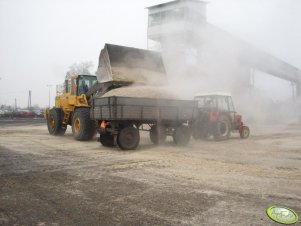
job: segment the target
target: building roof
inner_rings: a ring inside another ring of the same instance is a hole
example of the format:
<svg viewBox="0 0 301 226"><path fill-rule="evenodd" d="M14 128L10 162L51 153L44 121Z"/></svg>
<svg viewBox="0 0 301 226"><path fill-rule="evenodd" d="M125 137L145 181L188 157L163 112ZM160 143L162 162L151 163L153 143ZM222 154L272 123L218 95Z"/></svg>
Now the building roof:
<svg viewBox="0 0 301 226"><path fill-rule="evenodd" d="M147 7L146 8L146 9L150 9L163 7L167 5L171 5L176 4L182 2L190 2L197 3L206 4L209 2L197 0L174 0L176 1L171 1L160 4L155 5Z"/></svg>

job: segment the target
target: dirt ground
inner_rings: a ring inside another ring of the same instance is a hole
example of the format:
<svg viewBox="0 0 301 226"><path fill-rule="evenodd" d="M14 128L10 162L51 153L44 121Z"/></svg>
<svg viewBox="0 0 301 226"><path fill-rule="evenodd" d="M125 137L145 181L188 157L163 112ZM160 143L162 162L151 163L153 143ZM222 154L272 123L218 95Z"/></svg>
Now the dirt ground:
<svg viewBox="0 0 301 226"><path fill-rule="evenodd" d="M150 141L146 132L141 133L141 144L136 151L122 151L116 148L104 148L96 139L88 142L74 141L70 128L63 137L50 136L43 120L0 121L0 225L277 225L266 216L265 210L272 205L283 205L292 208L301 215L301 126L294 125L284 126L269 126L261 127L251 126L251 137L242 141L236 133L229 141L217 142L211 140L201 141L191 140L188 146L184 148L175 146L170 138L164 146L154 146Z"/></svg>

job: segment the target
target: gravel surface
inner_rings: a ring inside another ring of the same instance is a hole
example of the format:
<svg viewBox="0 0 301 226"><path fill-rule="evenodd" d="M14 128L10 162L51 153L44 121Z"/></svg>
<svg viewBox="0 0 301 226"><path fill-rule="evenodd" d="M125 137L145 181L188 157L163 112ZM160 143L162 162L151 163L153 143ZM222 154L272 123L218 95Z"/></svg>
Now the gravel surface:
<svg viewBox="0 0 301 226"><path fill-rule="evenodd" d="M88 142L75 141L69 128L65 136L59 137L49 135L45 124L30 121L26 123L4 123L0 119L0 225L277 225L264 214L268 206L275 205L289 206L301 215L301 126L279 126L251 127L252 136L248 139L242 141L236 133L228 141L216 142L212 140L200 141L191 140L188 146L184 148L175 146L170 138L163 146L152 145L146 132L141 132L141 144L136 151L121 151L117 148L104 148L95 139Z"/></svg>

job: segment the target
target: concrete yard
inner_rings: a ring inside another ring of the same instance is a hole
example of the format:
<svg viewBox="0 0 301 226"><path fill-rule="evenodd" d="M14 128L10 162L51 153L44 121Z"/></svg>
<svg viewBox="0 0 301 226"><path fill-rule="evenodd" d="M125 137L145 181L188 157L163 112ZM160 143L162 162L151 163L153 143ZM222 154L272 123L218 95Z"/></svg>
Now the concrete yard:
<svg viewBox="0 0 301 226"><path fill-rule="evenodd" d="M216 142L212 140L200 141L191 140L186 148L175 146L170 138L164 146L156 146L151 143L146 132L141 132L141 143L136 151L122 151L116 148L104 148L96 139L88 142L74 141L70 128L64 137L56 137L48 134L47 127L43 120L0 120L0 225L277 225L266 216L265 210L272 205L283 205L291 208L301 215L301 126L296 125L262 126L251 126L251 137L242 141L236 133L229 141Z"/></svg>

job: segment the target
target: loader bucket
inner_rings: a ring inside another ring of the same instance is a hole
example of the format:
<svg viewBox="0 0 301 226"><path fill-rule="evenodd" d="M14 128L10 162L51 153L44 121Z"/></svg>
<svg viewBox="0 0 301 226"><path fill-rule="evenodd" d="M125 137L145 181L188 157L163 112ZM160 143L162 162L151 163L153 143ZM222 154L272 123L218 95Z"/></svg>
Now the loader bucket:
<svg viewBox="0 0 301 226"><path fill-rule="evenodd" d="M164 84L166 85L167 81L165 70L161 54L157 52L147 50L128 47L109 44L105 44L104 48L101 51L99 58L99 63L98 68L96 73L98 81L102 83L110 81L117 83L131 84L132 83L153 85Z"/></svg>

